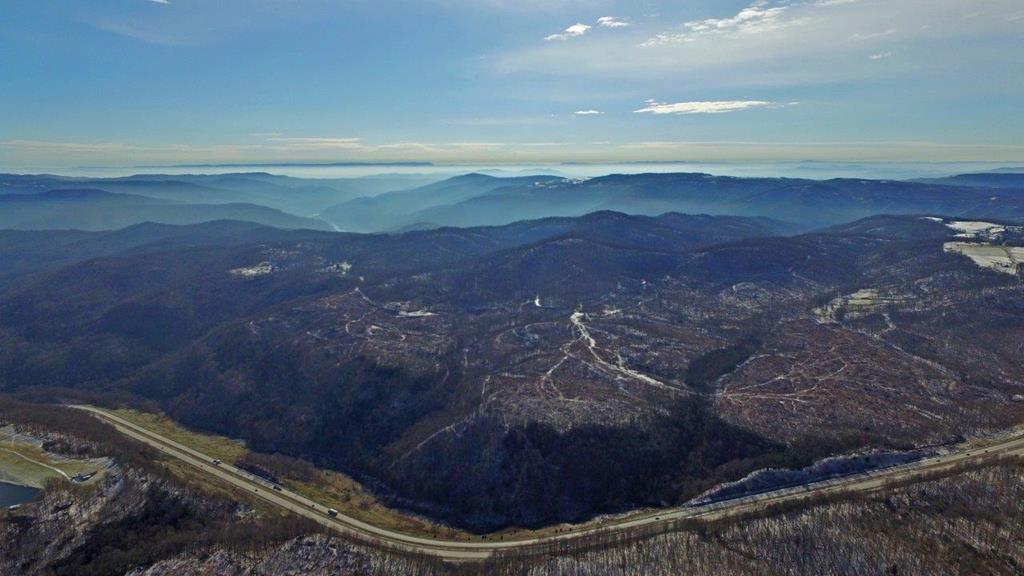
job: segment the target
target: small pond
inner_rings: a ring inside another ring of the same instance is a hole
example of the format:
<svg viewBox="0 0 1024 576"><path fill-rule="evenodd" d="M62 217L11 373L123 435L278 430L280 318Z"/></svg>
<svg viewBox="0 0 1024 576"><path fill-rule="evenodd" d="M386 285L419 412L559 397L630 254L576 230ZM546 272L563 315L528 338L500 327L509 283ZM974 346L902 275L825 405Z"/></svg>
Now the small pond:
<svg viewBox="0 0 1024 576"><path fill-rule="evenodd" d="M39 492L39 489L35 488L0 482L0 509L8 507L13 505L26 503L34 499Z"/></svg>

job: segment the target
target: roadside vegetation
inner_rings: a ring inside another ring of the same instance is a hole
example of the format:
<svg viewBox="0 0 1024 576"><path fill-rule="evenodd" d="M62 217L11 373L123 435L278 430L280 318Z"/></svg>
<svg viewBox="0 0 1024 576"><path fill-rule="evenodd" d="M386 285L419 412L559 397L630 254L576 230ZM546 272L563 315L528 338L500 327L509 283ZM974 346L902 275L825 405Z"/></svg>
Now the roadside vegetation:
<svg viewBox="0 0 1024 576"><path fill-rule="evenodd" d="M31 404L0 395L0 420L23 434L46 439L45 447L54 454L113 461L104 474L86 485L55 478L45 479L39 498L17 510L0 513L0 574L31 574L88 576L123 574L134 568L179 555L216 547L235 550L263 549L302 535L315 533L319 528L304 519L258 510L250 499L229 494L225 488L200 482L178 471L173 464L162 461L157 452L127 438L89 414L61 406ZM34 453L41 460L49 457Z"/></svg>
<svg viewBox="0 0 1024 576"><path fill-rule="evenodd" d="M111 411L128 421L215 458L230 463L343 513L378 526L407 533L434 536L442 534L452 538L473 539L474 535L442 526L386 506L377 497L358 482L339 472L317 468L308 462L279 454L265 454L248 450L243 442L221 436L193 431L176 423L165 415L125 409ZM175 462L168 463L181 476L207 482L204 475L196 474L190 466Z"/></svg>
<svg viewBox="0 0 1024 576"><path fill-rule="evenodd" d="M5 441L0 444L0 481L32 487L41 488L49 479L65 479L69 476L84 471L78 462L72 461L53 462L44 450L30 443Z"/></svg>
<svg viewBox="0 0 1024 576"><path fill-rule="evenodd" d="M765 509L751 516L704 524L692 523L675 532L629 541L609 542L604 546L544 559L504 559L479 572L498 576L528 573L532 576L597 574L619 576L638 574L661 576L684 574L784 574L797 576L826 574L861 575L1016 575L1024 568L1024 537L1016 527L1024 525L1024 461L999 460L954 471L873 494L840 494L818 500Z"/></svg>
<svg viewBox="0 0 1024 576"><path fill-rule="evenodd" d="M55 449L115 460L108 477L88 487L48 481L39 502L0 517L0 573L72 575L126 574L133 569L148 568L134 575L291 573L378 576L660 575L700 573L817 575L822 574L1019 574L1024 562L1024 538L1016 528L1024 524L1024 460L996 458L886 486L884 490L871 493L835 493L813 499L757 508L742 516L710 521L688 520L643 531L599 534L591 538L498 557L488 562L453 566L431 558L401 554L366 543L356 544L326 534L309 522L286 515L271 515L195 481L144 446L127 439L90 415L63 407L26 404L0 397L0 418L23 431L53 439ZM282 457L245 453L240 462L276 474L291 470L296 482L316 483L317 470L309 465ZM221 451L239 444L228 439L204 438L208 446L222 442ZM179 439L194 433L178 430Z"/></svg>
<svg viewBox="0 0 1024 576"><path fill-rule="evenodd" d="M688 521L677 523L669 532L609 534L573 544L532 551L530 555L508 554L483 563L446 564L432 558L407 555L346 543L325 535L304 536L280 545L242 552L228 549L206 555L184 555L157 564L149 574L205 574L215 566L228 573L253 574L290 570L309 575L386 576L675 576L681 574L818 576L824 574L841 574L845 576L1018 575L1024 563L1024 537L1017 528L1024 523L1024 460L997 459L924 477L874 493L837 493L813 500L763 508L747 515L710 522Z"/></svg>

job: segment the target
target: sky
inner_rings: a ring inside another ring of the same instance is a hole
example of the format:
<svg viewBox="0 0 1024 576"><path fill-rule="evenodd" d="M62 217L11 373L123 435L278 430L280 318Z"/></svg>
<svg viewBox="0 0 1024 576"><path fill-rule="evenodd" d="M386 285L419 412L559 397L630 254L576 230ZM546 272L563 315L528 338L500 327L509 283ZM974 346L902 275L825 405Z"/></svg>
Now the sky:
<svg viewBox="0 0 1024 576"><path fill-rule="evenodd" d="M100 0L6 1L0 19L0 169L227 163L428 161L440 163L701 161L961 161L1024 162L1024 4L1019 0Z"/></svg>

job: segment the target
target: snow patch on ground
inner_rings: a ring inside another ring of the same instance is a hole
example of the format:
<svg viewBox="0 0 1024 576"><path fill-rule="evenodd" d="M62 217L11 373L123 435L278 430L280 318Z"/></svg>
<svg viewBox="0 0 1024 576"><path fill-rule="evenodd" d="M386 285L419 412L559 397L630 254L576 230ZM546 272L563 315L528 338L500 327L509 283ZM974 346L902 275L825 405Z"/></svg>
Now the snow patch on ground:
<svg viewBox="0 0 1024 576"><path fill-rule="evenodd" d="M827 323L839 323L839 313L842 312L845 318L856 318L879 312L884 312L886 306L904 302L906 298L898 294L880 293L878 289L872 288L864 288L853 293L835 298L827 304L814 309L813 313L818 322Z"/></svg>
<svg viewBox="0 0 1024 576"><path fill-rule="evenodd" d="M1019 265L1024 261L1024 247L1016 247L960 242L950 242L943 245L947 253L957 253L968 257L978 266L1010 274L1017 274Z"/></svg>
<svg viewBox="0 0 1024 576"><path fill-rule="evenodd" d="M826 458L800 470L776 469L764 469L756 471L738 481L720 485L690 500L689 504L694 505L716 502L791 486L805 485L814 482L912 463L940 452L939 449L927 448L908 452L877 451Z"/></svg>
<svg viewBox="0 0 1024 576"><path fill-rule="evenodd" d="M957 232L957 237L962 238L966 238L992 240L996 240L1004 234L1009 228L1004 225L980 221L954 221L945 224L946 226Z"/></svg>
<svg viewBox="0 0 1024 576"><path fill-rule="evenodd" d="M961 254L969 258L978 266L1013 275L1017 274L1021 263L1024 262L1024 247L1006 246L1000 244L1007 232L1020 232L1023 228L981 221L953 221L946 223L946 226L957 232L956 237L965 240L973 240L974 242L962 241L946 242L943 247L945 252Z"/></svg>
<svg viewBox="0 0 1024 576"><path fill-rule="evenodd" d="M268 262L262 262L254 266L238 268L230 270L229 273L234 276L248 278L257 277L272 274L276 269L272 263Z"/></svg>
<svg viewBox="0 0 1024 576"><path fill-rule="evenodd" d="M399 317L410 318L416 318L436 316L436 314L432 312L425 310L418 310L414 311L400 311L398 314Z"/></svg>
<svg viewBox="0 0 1024 576"><path fill-rule="evenodd" d="M346 261L333 263L321 269L321 272L326 273L333 273L342 276L347 276L353 266L350 262Z"/></svg>

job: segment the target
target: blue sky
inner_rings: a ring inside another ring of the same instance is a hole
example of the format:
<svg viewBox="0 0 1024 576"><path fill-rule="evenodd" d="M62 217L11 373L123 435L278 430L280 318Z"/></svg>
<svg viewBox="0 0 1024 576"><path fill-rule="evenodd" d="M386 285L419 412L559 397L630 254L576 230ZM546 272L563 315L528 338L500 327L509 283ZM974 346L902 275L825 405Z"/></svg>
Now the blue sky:
<svg viewBox="0 0 1024 576"><path fill-rule="evenodd" d="M1018 0L748 0L744 1L568 0L54 0L5 3L0 27L0 168L231 162L372 161L498 162L682 160L705 161L825 160L874 161L1024 160L1024 5Z"/></svg>

